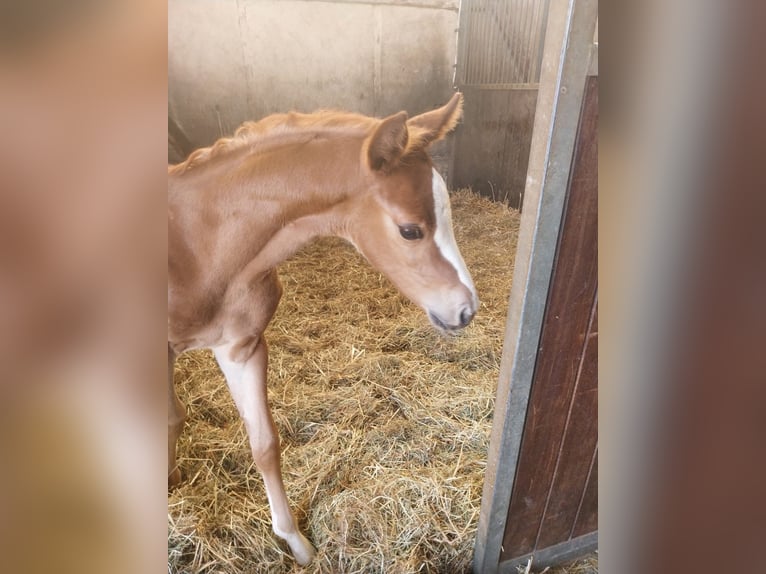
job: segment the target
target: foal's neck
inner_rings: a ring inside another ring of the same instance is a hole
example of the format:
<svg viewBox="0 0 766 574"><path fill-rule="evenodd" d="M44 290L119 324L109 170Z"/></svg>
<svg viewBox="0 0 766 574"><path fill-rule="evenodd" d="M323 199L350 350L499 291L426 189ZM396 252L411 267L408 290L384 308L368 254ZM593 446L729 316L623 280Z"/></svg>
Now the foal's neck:
<svg viewBox="0 0 766 574"><path fill-rule="evenodd" d="M331 140L318 138L264 150L238 150L197 169L177 184L180 190L168 200L184 213L184 217L194 222L187 235L214 239L212 250L209 243L202 251L208 252L213 265L225 264L230 273L246 267L253 273L264 272L278 265L313 238L336 233L339 220L339 209L349 197L365 187L360 168L361 142L351 140ZM197 234L193 228L201 225L205 232Z"/></svg>

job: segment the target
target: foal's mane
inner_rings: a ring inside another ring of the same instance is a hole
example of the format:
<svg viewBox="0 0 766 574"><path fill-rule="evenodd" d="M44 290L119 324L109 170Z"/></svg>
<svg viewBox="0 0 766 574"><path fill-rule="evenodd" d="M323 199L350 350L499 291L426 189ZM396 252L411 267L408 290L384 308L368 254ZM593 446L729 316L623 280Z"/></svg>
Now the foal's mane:
<svg viewBox="0 0 766 574"><path fill-rule="evenodd" d="M190 154L187 159L177 164L168 166L168 174L179 175L188 171L228 152L245 148L266 145L273 139L312 134L327 136L354 136L363 137L372 132L373 127L378 125L383 120L358 114L332 110L322 110L309 114L294 112L270 115L258 121L246 121L236 130L233 136L220 138L211 146L197 149ZM415 149L422 149L422 142L424 135L421 130L415 127L410 127L408 145L404 155Z"/></svg>

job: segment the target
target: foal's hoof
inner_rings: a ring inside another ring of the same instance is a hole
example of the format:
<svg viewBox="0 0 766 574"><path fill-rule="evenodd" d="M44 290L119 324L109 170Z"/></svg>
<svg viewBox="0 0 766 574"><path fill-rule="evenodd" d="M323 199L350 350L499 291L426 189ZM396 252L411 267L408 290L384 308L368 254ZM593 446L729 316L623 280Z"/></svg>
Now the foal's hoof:
<svg viewBox="0 0 766 574"><path fill-rule="evenodd" d="M289 546L297 563L302 566L310 564L316 555L316 551L313 546L304 535L299 532L290 536L287 540Z"/></svg>
<svg viewBox="0 0 766 574"><path fill-rule="evenodd" d="M168 475L168 488L171 489L177 486L181 481L181 474L180 469L176 468Z"/></svg>

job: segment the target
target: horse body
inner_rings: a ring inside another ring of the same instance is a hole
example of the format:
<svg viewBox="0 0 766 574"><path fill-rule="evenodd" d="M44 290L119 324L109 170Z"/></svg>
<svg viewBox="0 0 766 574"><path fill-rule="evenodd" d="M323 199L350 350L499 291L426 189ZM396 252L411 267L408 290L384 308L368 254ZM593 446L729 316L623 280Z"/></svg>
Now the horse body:
<svg viewBox="0 0 766 574"><path fill-rule="evenodd" d="M196 151L183 163L168 169L168 370L169 424L168 465L170 484L181 480L175 461L175 445L186 415L172 385L172 365L178 353L194 348L212 348L247 429L256 465L262 473L272 513L274 532L287 541L299 564L307 564L315 550L297 528L285 494L280 468L279 440L266 401L267 346L263 334L278 305L282 290L275 268L306 243L319 236L334 235L347 239L406 296L423 308L436 328L449 332L464 327L476 313L478 302L473 284L454 241L447 191L441 176L433 169L426 147L452 130L460 117L462 98L458 93L444 107L408 120L404 111L382 120L358 115L329 112L278 115L244 125L233 138L220 140L212 147Z"/></svg>

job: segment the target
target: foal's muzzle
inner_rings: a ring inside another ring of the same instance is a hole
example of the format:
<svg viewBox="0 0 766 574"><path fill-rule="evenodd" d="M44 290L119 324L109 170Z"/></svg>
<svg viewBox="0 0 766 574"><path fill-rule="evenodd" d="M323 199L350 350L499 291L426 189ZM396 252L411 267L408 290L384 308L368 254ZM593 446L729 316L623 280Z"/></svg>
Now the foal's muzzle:
<svg viewBox="0 0 766 574"><path fill-rule="evenodd" d="M469 307L464 307L459 314L459 322L456 324L450 324L441 319L440 317L431 311L427 313L430 320L438 329L448 332L454 332L466 327L471 321L475 315L475 312Z"/></svg>
<svg viewBox="0 0 766 574"><path fill-rule="evenodd" d="M466 327L472 320L475 315L474 311L467 307L465 307L460 314L460 328Z"/></svg>

